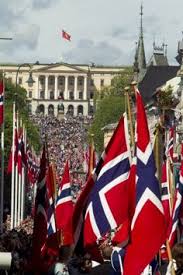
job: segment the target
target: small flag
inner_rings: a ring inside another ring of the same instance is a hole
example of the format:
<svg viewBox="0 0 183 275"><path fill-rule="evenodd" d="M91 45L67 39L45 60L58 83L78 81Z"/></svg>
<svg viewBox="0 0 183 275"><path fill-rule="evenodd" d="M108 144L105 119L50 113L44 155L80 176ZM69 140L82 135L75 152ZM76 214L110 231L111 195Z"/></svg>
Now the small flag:
<svg viewBox="0 0 183 275"><path fill-rule="evenodd" d="M71 41L71 35L66 32L63 30L62 31L62 37L67 40L70 41Z"/></svg>

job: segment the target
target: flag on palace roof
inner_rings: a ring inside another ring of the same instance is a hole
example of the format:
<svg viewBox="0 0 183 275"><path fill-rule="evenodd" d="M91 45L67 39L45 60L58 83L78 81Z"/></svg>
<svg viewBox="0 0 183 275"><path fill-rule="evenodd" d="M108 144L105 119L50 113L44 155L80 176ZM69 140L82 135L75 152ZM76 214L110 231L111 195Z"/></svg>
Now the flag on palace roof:
<svg viewBox="0 0 183 275"><path fill-rule="evenodd" d="M63 29L62 31L62 38L67 39L65 40L71 41L71 35L65 31Z"/></svg>

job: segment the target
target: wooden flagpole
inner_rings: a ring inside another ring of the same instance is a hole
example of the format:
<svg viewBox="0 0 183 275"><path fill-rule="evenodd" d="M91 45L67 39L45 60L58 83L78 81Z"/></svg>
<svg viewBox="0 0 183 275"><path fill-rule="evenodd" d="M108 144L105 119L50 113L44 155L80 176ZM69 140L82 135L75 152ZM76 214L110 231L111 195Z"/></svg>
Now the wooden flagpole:
<svg viewBox="0 0 183 275"><path fill-rule="evenodd" d="M127 106L127 111L128 117L130 128L130 135L132 150L132 151L134 155L135 142L134 133L133 126L132 115L130 101L129 92L130 88L129 87L125 87L124 90L125 90L125 94ZM136 83L135 81L133 85L134 85L135 87Z"/></svg>

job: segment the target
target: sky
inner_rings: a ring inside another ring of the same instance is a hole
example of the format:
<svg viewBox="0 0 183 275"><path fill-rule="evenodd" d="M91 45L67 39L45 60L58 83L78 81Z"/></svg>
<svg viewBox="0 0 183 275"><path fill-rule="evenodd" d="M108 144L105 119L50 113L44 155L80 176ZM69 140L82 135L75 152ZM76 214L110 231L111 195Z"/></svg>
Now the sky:
<svg viewBox="0 0 183 275"><path fill-rule="evenodd" d="M16 63L33 62L47 63L64 62L74 64L88 64L92 62L98 65L132 65L134 61L136 42L138 41L140 21L140 6L142 1L138 0L42 0L0 0L0 37L10 37L14 39L11 41L0 40L0 63ZM168 44L168 58L170 64L176 64L175 57L177 54L177 47L178 41L182 39L183 23L182 16L183 4L183 0L143 0L143 11L144 41L147 62L152 54L152 50L153 40L159 47L163 43ZM71 35L71 42L63 39L61 34L63 29Z"/></svg>

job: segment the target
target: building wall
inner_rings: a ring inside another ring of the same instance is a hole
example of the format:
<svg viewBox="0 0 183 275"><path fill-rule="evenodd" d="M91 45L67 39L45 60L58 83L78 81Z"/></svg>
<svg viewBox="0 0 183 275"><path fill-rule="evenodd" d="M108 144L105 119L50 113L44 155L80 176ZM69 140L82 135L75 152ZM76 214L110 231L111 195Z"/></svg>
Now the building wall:
<svg viewBox="0 0 183 275"><path fill-rule="evenodd" d="M114 76L120 73L124 70L124 67L109 67L99 66L77 65L62 63L55 64L36 64L32 65L32 75L35 82L32 86L28 85L27 80L29 76L29 66L21 66L19 69L18 65L0 65L0 71L4 71L7 79L8 77L15 84L17 75L17 83L21 86L26 89L28 101L33 114L37 111L40 105L44 106L45 114L48 114L49 106L52 105L54 110L54 115L58 116L58 105L61 104L64 106L64 113L68 112L68 108L73 106L73 115L77 115L79 111L82 111L83 115L88 115L94 107L93 102L94 93L101 90L102 87L110 85Z"/></svg>

